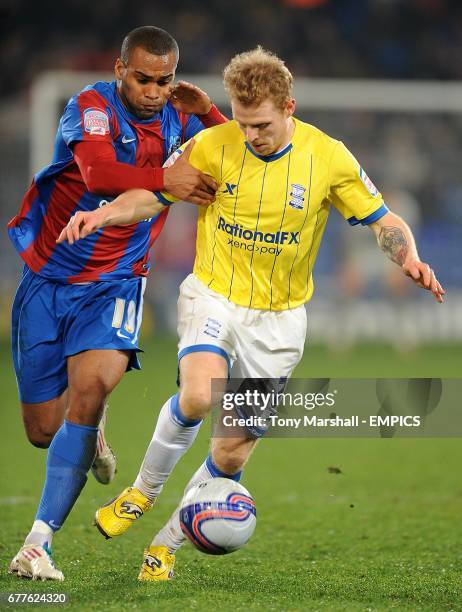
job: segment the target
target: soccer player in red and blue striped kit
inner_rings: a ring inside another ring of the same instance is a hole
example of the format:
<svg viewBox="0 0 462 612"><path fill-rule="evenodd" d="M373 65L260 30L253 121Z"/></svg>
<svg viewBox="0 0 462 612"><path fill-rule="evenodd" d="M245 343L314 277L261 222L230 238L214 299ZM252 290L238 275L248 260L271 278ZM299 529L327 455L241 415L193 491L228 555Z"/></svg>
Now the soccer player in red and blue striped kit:
<svg viewBox="0 0 462 612"><path fill-rule="evenodd" d="M115 82L97 82L70 99L60 120L52 163L36 175L17 214L8 225L9 236L26 265L13 305L13 358L27 436L33 445L48 449L46 479L34 524L23 546L11 563L9 571L31 578L63 580L63 574L54 566L50 551L52 536L63 524L85 484L90 466L99 481L109 483L115 471L115 459L98 425L105 411L106 399L128 369L139 368L137 356L144 287L149 268L149 250L164 225L168 208L148 220L128 226L106 228L73 245L56 243L56 238L71 216L78 211L92 211L132 187L166 192L199 205L212 202L217 185L214 181L182 160L168 169L161 166L171 153L203 128L227 121L202 90L188 83L173 84L178 58L178 44L165 30L148 25L131 31L125 38L115 66Z"/></svg>

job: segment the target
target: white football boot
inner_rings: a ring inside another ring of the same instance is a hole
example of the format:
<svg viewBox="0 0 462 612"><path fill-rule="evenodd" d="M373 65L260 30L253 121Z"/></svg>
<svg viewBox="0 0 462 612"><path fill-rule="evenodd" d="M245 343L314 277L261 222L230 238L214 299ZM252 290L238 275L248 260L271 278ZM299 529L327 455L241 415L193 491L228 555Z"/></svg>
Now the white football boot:
<svg viewBox="0 0 462 612"><path fill-rule="evenodd" d="M96 455L91 470L96 480L102 484L109 484L114 478L117 468L116 456L107 442L104 433L107 417L107 410L108 406L106 403L103 415L98 428Z"/></svg>
<svg viewBox="0 0 462 612"><path fill-rule="evenodd" d="M19 577L28 578L34 580L54 580L63 581L64 577L63 573L55 567L50 551L46 546L36 545L24 545L12 560L8 569L8 573L16 573Z"/></svg>

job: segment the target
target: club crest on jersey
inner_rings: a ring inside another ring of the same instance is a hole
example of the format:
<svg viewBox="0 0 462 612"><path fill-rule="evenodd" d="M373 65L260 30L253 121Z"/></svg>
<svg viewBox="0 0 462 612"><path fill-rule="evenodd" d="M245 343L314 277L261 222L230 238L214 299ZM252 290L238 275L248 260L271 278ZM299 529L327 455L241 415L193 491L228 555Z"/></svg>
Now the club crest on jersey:
<svg viewBox="0 0 462 612"><path fill-rule="evenodd" d="M101 110L95 109L85 109L83 118L84 120L84 127L85 131L92 135L99 135L104 136L110 132L109 125L109 118L107 114Z"/></svg>
<svg viewBox="0 0 462 612"><path fill-rule="evenodd" d="M203 333L208 335L214 338L218 338L221 330L222 325L220 321L210 317L208 317L203 330Z"/></svg>
<svg viewBox="0 0 462 612"><path fill-rule="evenodd" d="M304 196L306 189L303 185L299 184L291 184L291 188L289 204L292 208L300 210L303 209Z"/></svg>
<svg viewBox="0 0 462 612"><path fill-rule="evenodd" d="M359 174L362 181L367 189L371 195L375 197L378 195L378 191L374 184L365 172L362 167L360 167Z"/></svg>

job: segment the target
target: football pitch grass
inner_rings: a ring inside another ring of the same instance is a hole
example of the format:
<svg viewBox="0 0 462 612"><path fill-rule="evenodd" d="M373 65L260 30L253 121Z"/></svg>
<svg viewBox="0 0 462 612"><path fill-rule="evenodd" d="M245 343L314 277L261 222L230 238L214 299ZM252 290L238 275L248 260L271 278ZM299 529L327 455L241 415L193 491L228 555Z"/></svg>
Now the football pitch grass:
<svg viewBox="0 0 462 612"><path fill-rule="evenodd" d="M173 510L189 477L207 454L210 425L206 422L196 443L177 466L155 508L119 539L105 541L92 525L94 510L132 482L151 436L158 410L165 399L175 391L176 352L174 339L157 339L146 347L142 373L129 373L111 397L108 434L120 464L115 481L104 488L91 477L62 531L54 538L54 557L67 578L64 583L38 583L6 575L7 564L20 547L32 521L43 482L45 453L25 442L8 351L0 353L2 377L0 515L1 593L67 593L69 610L332 610L462 610L462 532L460 526L462 495L461 477L462 451L461 439L264 439L249 462L242 481L256 499L258 519L256 532L246 547L230 556L214 557L203 555L187 544L177 553L176 579L168 583L138 583L137 577L144 547ZM362 346L347 354L329 355L323 347L307 347L306 357L295 374L300 377L341 377L460 376L461 346L429 346L402 357L386 346ZM3 599L0 608L9 608Z"/></svg>

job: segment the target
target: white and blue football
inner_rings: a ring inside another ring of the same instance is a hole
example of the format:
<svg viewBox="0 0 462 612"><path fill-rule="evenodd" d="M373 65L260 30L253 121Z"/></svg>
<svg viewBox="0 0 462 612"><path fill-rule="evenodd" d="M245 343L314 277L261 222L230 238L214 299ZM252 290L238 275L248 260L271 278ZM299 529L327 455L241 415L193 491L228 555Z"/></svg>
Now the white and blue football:
<svg viewBox="0 0 462 612"><path fill-rule="evenodd" d="M196 548L202 552L214 555L221 555L233 552L245 545L254 532L256 524L256 512L255 503L249 492L240 484L232 480L224 478L213 478L190 489L183 498L180 511L180 524L184 533Z"/></svg>

